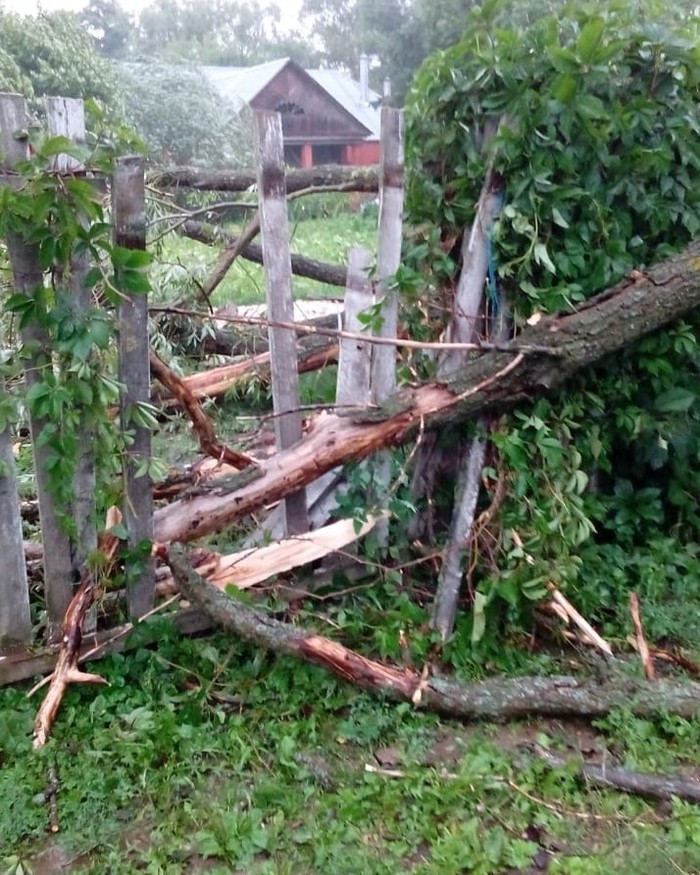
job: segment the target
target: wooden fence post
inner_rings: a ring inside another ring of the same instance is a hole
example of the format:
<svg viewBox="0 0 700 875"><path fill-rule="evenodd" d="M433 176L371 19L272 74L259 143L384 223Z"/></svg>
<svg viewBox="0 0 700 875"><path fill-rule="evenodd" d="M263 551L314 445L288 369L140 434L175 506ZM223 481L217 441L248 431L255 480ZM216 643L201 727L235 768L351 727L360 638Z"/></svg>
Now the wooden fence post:
<svg viewBox="0 0 700 875"><path fill-rule="evenodd" d="M123 291L119 307L119 378L124 387L120 403L121 428L132 433L133 439L127 451L123 466L124 492L123 516L128 535L128 548L136 550L153 539L153 509L152 490L149 475L140 470L151 457L151 429L132 421L133 406L150 400L150 379L147 294ZM117 159L113 175L112 196L116 245L129 249L146 250L144 160L140 157L131 156ZM144 557L144 566L137 578L127 587L127 606L130 618L139 618L154 606L155 590L152 559Z"/></svg>
<svg viewBox="0 0 700 875"><path fill-rule="evenodd" d="M400 265L402 234L404 163L404 134L403 111L383 106L381 113L380 209L379 216L377 271L379 280L378 293L381 304L380 315L382 322L378 336L396 338L398 330L398 293L389 287L389 281ZM376 404L381 404L394 392L396 379L396 349L391 346L376 345L372 352L371 383L371 401ZM378 453L374 462L374 481L379 495L388 488L391 478L391 451ZM375 532L379 543L385 545L388 539L388 520L379 520Z"/></svg>
<svg viewBox="0 0 700 875"><path fill-rule="evenodd" d="M0 554L3 558L3 568L0 577L0 654L4 649L31 643L31 622L22 530L22 525L14 462L12 429L9 421L0 431ZM0 142L4 142L7 130L11 136L25 125L17 116L17 112L23 109L15 99L6 95L0 95ZM0 377L0 398L5 395L6 390L4 378ZM4 346L3 330L0 323L0 346Z"/></svg>
<svg viewBox="0 0 700 875"><path fill-rule="evenodd" d="M294 320L283 142L281 117L278 112L255 112L256 148L258 167L258 190L268 317L271 323L269 329L273 405L278 452L299 442L302 437L302 423L299 402L296 336L293 330L277 327L276 322L290 323ZM286 536L303 533L308 530L306 491L302 490L285 498Z"/></svg>
<svg viewBox="0 0 700 875"><path fill-rule="evenodd" d="M370 400L370 376L372 349L370 338L365 342L343 337L340 342L336 397L336 405L367 405ZM346 292L344 300L343 321L343 330L350 333L361 333L365 328L358 317L361 312L370 310L374 302L373 297L372 284L367 273L370 266L371 256L367 250L359 247L353 247L349 250Z"/></svg>
<svg viewBox="0 0 700 875"><path fill-rule="evenodd" d="M63 617L72 597L73 576L70 538L61 527L55 497L51 488L49 472L53 469L55 474L55 460L52 448L41 444L40 438L46 427L51 425L48 417L34 415L30 410L29 417L34 459L37 495L39 504L44 558L44 578L49 640L56 641L61 637ZM27 117L25 99L18 95L3 95L0 121L0 148L6 169L11 169L19 162L28 158ZM13 273L15 292L32 296L44 288L44 276L37 245L25 243L21 236L13 233L6 240ZM25 383L28 389L42 384L44 371L52 366L48 330L35 320L21 330L25 368Z"/></svg>
<svg viewBox="0 0 700 875"><path fill-rule="evenodd" d="M86 560L97 548L97 529L95 495L96 484L94 446L90 424L86 416L81 414L77 439L77 454L74 481L74 502L73 515L76 528L76 549L73 556L74 572L77 577L82 576ZM51 137L64 136L77 145L84 145L86 141L84 102L80 99L57 97L46 97L46 103L48 132ZM85 278L91 266L88 254L81 253L72 255L69 273L69 289L73 306L77 312L88 310L91 303L92 290L85 285ZM68 174L81 171L82 166L79 160L67 154L58 154L53 161L53 169L58 172ZM93 607L83 623L83 632L93 631L96 624L96 613Z"/></svg>
<svg viewBox="0 0 700 875"><path fill-rule="evenodd" d="M0 554L3 558L0 580L0 653L15 646L30 645L32 631L23 541L22 526L14 463L12 433L9 423L0 433ZM0 397L5 393L4 378L0 383ZM3 123L2 110L0 106L0 129Z"/></svg>

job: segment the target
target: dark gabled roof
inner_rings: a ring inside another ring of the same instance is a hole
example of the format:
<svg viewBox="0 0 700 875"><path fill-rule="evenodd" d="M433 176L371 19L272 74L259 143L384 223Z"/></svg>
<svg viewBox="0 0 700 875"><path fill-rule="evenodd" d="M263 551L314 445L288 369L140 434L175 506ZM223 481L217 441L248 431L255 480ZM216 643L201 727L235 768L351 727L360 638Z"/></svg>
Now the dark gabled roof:
<svg viewBox="0 0 700 875"><path fill-rule="evenodd" d="M231 102L240 106L251 103L287 65L294 66L298 71L309 76L315 84L328 94L330 98L369 132L367 139L378 140L380 136L380 114L372 104L380 101L380 96L371 90L369 96L370 103L363 102L359 83L341 71L324 69L312 70L304 70L289 58L285 58L250 67L233 67L205 66L200 68L217 90Z"/></svg>

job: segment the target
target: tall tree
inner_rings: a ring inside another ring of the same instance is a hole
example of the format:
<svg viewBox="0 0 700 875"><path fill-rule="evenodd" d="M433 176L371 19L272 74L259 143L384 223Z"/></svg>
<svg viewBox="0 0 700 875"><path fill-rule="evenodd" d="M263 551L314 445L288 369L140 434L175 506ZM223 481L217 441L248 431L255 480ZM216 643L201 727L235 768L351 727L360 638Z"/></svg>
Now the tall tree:
<svg viewBox="0 0 700 875"><path fill-rule="evenodd" d="M136 27L134 17L125 11L116 0L91 0L78 16L81 24L92 36L100 53L111 58L121 58L126 54Z"/></svg>
<svg viewBox="0 0 700 875"><path fill-rule="evenodd" d="M262 3L257 0L246 2L239 0L157 0L142 11L139 18L139 30L136 48L138 55L178 63L185 61L198 63L230 65L250 65L290 54L303 63L308 59L310 52L297 35L282 35L279 27L280 17L279 7L274 3Z"/></svg>
<svg viewBox="0 0 700 875"><path fill-rule="evenodd" d="M458 40L467 22L467 14L474 5L474 0L346 0L340 4L333 0L304 0L302 12L310 20L312 33L320 42L324 62L332 66L343 66L357 72L360 56L364 53L376 59L372 67L372 84L380 92L384 77L391 79L394 103L402 103L415 71L426 56L438 49L447 47Z"/></svg>

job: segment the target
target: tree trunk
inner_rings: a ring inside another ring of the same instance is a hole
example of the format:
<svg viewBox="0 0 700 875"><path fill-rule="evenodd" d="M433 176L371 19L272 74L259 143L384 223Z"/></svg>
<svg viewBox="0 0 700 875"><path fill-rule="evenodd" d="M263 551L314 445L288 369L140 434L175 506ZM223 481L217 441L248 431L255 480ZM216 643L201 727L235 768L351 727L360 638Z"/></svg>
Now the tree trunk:
<svg viewBox="0 0 700 875"><path fill-rule="evenodd" d="M416 705L457 719L511 719L535 714L546 716L603 716L618 708L627 707L638 716L650 716L661 711L689 718L700 714L700 684L688 681L680 683L669 680L645 681L626 677L601 682L592 678L556 677L494 678L474 683L461 683L448 678L407 668L400 669L370 660L332 640L269 617L265 612L245 605L204 582L188 563L181 549L170 550L168 562L183 595L216 623L258 646L278 653L302 658L321 666L344 680L370 692L385 694L396 701L409 701Z"/></svg>
<svg viewBox="0 0 700 875"><path fill-rule="evenodd" d="M685 315L700 305L700 241L672 259L630 279L591 300L574 313L543 319L538 325L525 330L514 343L501 345L479 357L441 383L428 383L400 391L381 407L371 408L348 417L326 414L314 418L301 444L284 451L261 465L259 476L238 489L235 482L228 481L226 487L188 501L179 501L156 512L154 537L158 542L187 541L221 529L263 505L288 495L341 463L365 458L378 449L406 442L423 426L429 428L471 418L483 412L504 411L556 387L583 368Z"/></svg>
<svg viewBox="0 0 700 875"><path fill-rule="evenodd" d="M245 191L257 185L257 175L255 170L225 171L215 171L183 167L161 170L150 174L148 180L150 185L163 188L190 188L198 190L206 190L232 192ZM377 166L351 167L336 165L326 165L306 169L300 168L290 170L287 176L287 192L290 193L313 187L343 186L346 191L365 192L372 193L378 191L378 170Z"/></svg>

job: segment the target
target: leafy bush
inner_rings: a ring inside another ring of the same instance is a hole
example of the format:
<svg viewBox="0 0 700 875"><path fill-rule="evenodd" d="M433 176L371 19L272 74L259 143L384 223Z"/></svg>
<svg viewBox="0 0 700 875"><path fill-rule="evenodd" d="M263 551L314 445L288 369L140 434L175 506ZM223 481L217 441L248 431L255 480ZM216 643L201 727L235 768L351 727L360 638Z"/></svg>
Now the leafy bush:
<svg viewBox="0 0 700 875"><path fill-rule="evenodd" d="M0 90L21 92L32 101L35 109L40 108L35 99L48 95L98 100L116 111L119 104L119 94L116 77L110 64L96 52L91 38L80 26L74 15L65 12L43 13L37 16L20 16L0 11L0 31L2 35L2 47L0 51Z"/></svg>
<svg viewBox="0 0 700 875"><path fill-rule="evenodd" d="M497 281L516 328L536 312L569 311L637 269L664 259L687 244L700 231L700 50L697 18L649 0L633 3L609 2L566 7L515 28L511 4L492 2L475 11L461 43L430 58L417 75L407 109L407 154L411 172L406 201L415 230L401 282L413 293L422 291L433 295L451 284L457 269L455 242L471 221L489 165L504 191L504 204L490 236ZM484 546L474 576L481 609L504 601L518 609L524 597L539 598L547 581L587 585L586 563L617 548L629 552L670 537L682 554L684 540L698 540L700 523L693 496L699 492L700 408L697 381L700 359L696 319L659 332L569 383L565 390L499 421L491 432L494 452L487 474L487 498L494 499L499 482L507 484L497 518L476 546ZM630 564L624 562L619 586L631 586L636 576Z"/></svg>

